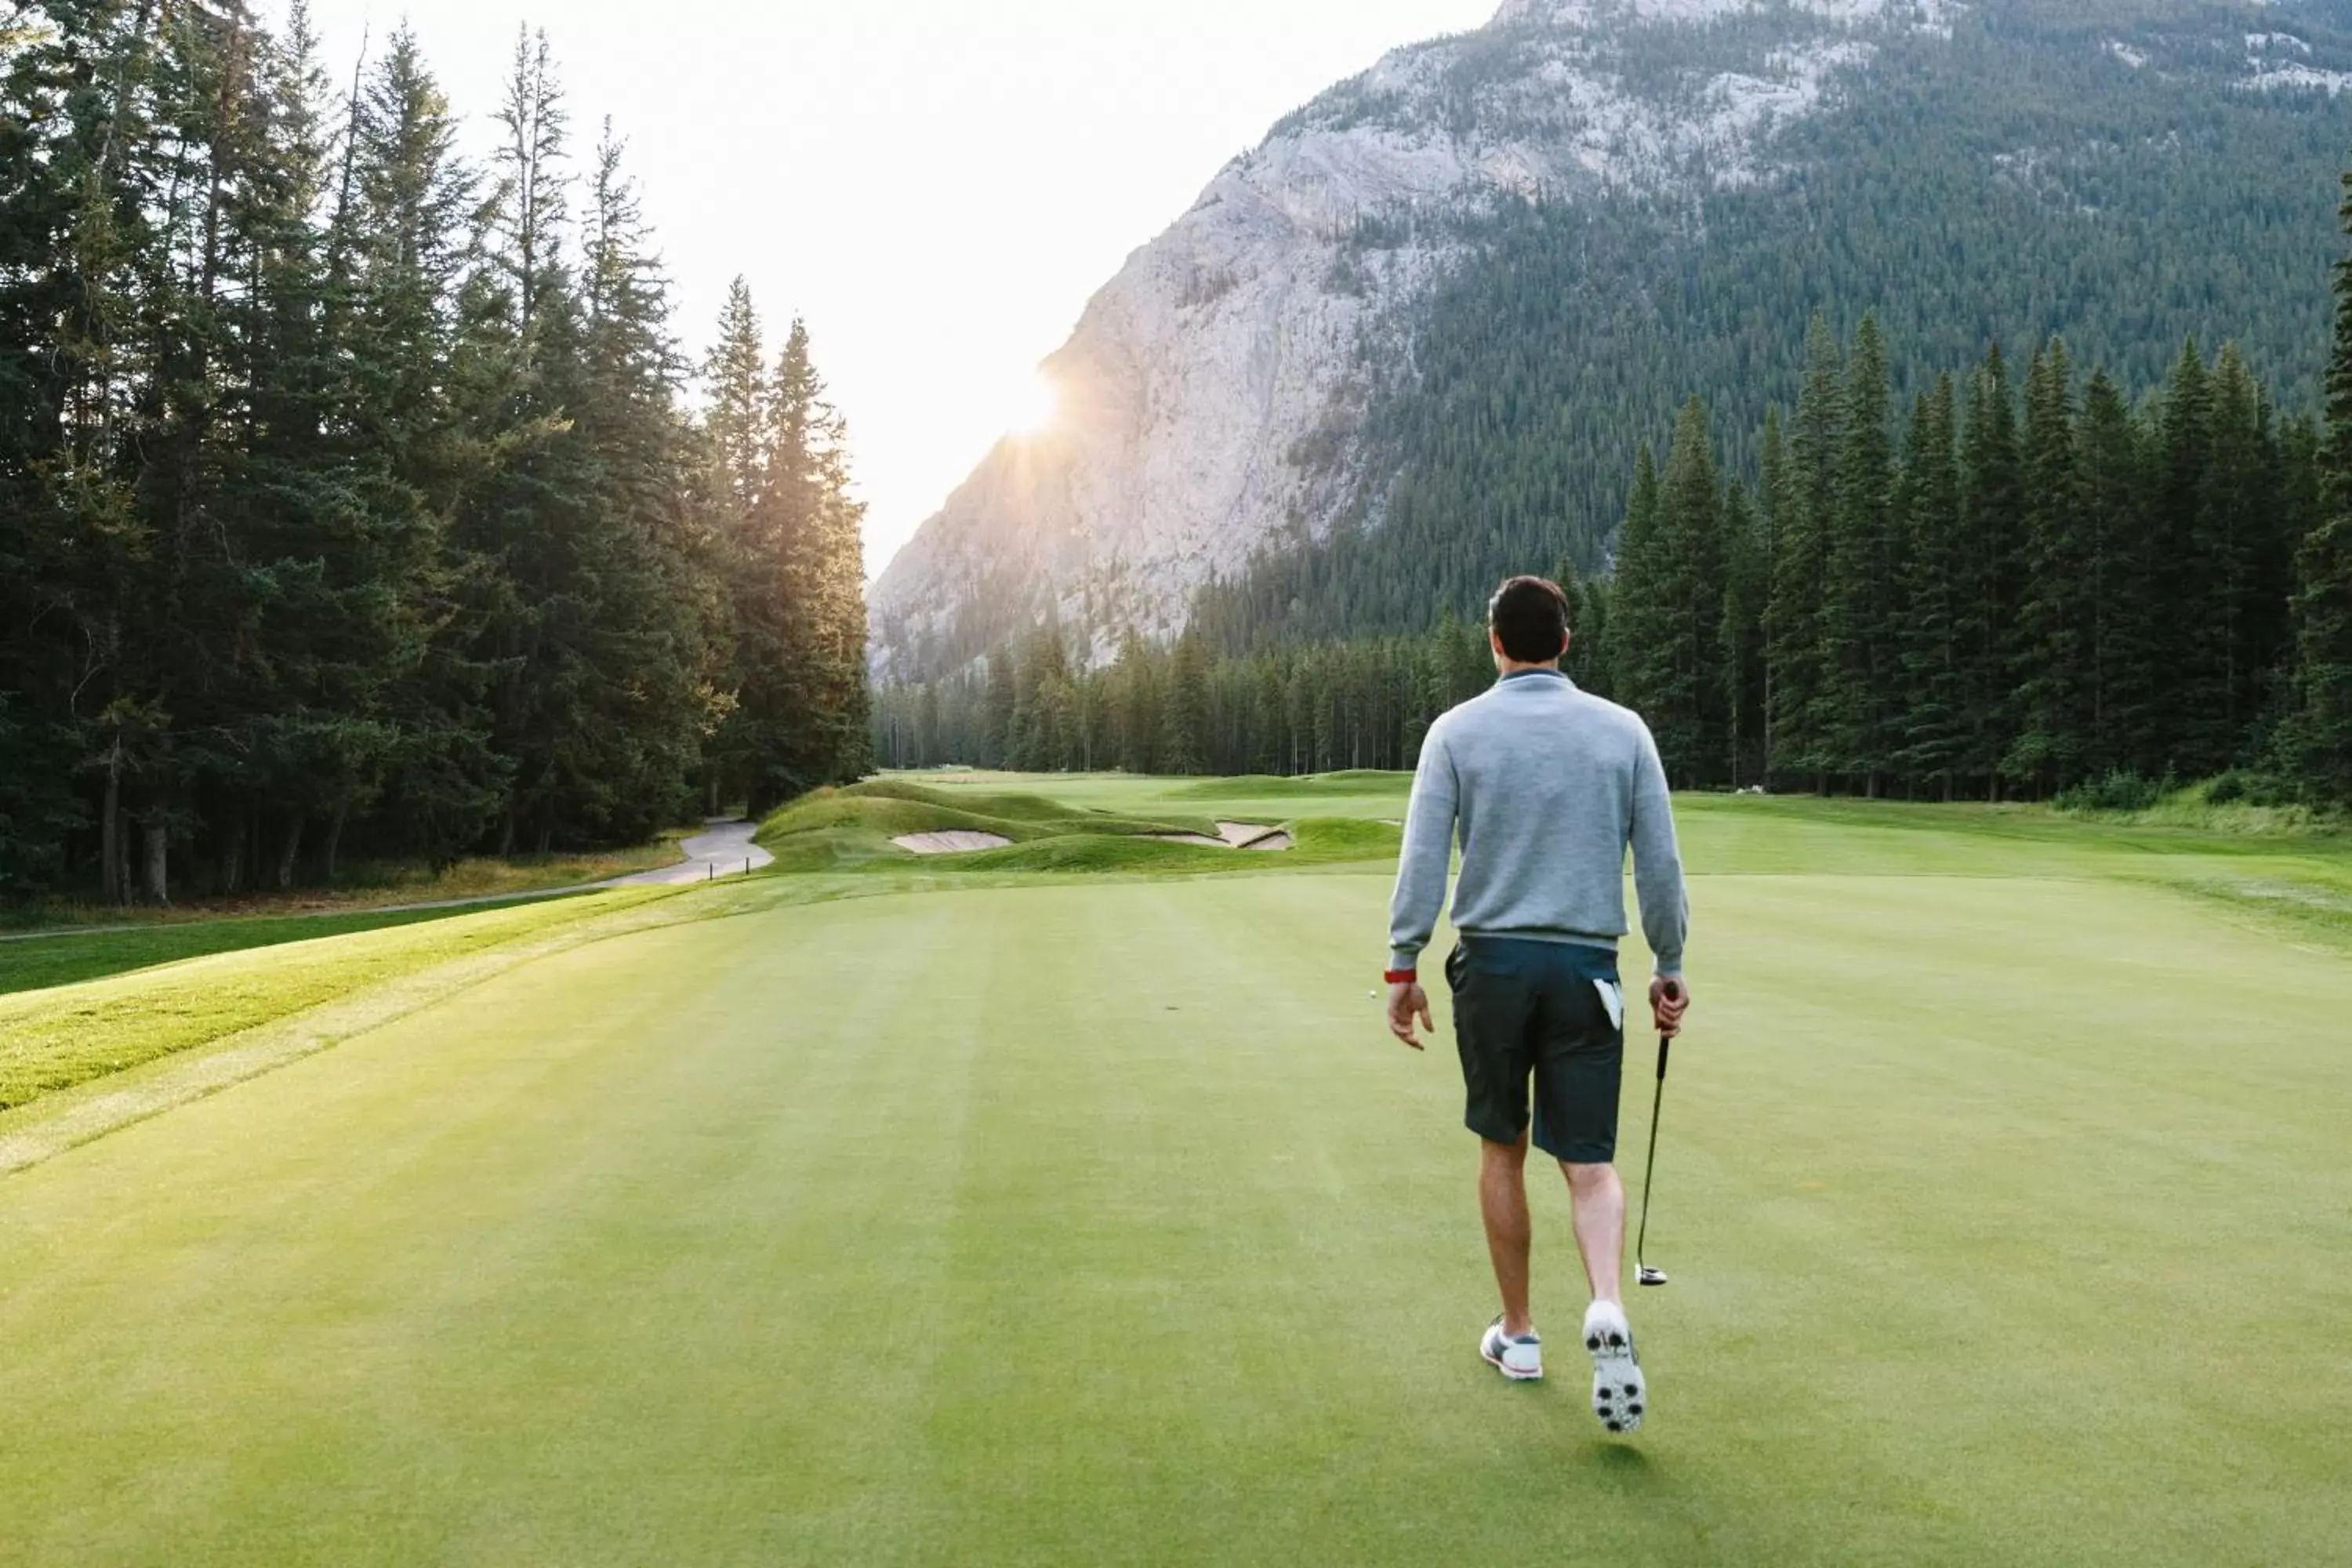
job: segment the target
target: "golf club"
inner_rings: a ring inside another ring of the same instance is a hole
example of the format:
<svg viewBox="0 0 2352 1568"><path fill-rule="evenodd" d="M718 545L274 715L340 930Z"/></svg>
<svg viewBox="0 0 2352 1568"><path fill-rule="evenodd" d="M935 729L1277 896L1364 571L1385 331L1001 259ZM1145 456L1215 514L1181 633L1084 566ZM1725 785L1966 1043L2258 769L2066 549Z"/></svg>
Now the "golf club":
<svg viewBox="0 0 2352 1568"><path fill-rule="evenodd" d="M1662 1033L1659 1037L1656 1084L1644 1176L1642 1215L1637 1239L1637 1283L1642 1287L1663 1287L1668 1283L1668 1277L1663 1270L1645 1264L1646 1228L1653 1186L1658 1129L1672 1037ZM1670 983L1664 990L1668 1001L1679 1001L1681 994L1680 986Z"/></svg>

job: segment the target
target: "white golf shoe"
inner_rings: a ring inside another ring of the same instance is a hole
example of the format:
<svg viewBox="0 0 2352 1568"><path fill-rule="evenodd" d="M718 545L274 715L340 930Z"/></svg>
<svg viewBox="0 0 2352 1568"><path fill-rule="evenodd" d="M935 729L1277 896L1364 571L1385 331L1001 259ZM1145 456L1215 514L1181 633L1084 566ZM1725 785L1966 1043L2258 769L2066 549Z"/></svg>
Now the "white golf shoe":
<svg viewBox="0 0 2352 1568"><path fill-rule="evenodd" d="M1499 1316L1485 1332L1480 1344L1480 1353L1483 1359L1511 1381L1537 1381L1542 1378L1541 1346L1539 1336L1531 1331L1524 1336L1509 1336L1504 1331L1502 1320Z"/></svg>
<svg viewBox="0 0 2352 1568"><path fill-rule="evenodd" d="M1594 1412L1610 1434L1629 1435L1641 1429L1648 1403L1646 1381L1639 1363L1631 1328L1621 1304L1596 1300L1589 1309L1584 1321L1584 1344L1592 1357L1594 1371L1592 1404Z"/></svg>

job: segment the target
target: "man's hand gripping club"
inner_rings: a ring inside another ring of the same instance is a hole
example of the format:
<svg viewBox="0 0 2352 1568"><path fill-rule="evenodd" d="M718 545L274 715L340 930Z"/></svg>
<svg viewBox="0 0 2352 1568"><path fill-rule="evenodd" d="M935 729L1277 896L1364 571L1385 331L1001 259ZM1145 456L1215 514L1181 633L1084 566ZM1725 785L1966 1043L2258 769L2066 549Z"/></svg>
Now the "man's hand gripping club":
<svg viewBox="0 0 2352 1568"><path fill-rule="evenodd" d="M1687 982L1678 975L1656 977L1653 981L1649 992L1656 1033L1664 1038L1671 1039L1678 1037L1681 1021L1690 1003L1690 991Z"/></svg>

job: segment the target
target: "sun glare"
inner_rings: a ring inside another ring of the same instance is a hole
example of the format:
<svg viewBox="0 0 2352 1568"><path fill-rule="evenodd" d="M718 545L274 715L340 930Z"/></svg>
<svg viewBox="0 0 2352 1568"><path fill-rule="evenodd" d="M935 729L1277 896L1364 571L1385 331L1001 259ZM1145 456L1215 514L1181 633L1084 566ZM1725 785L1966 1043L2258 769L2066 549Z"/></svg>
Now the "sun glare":
<svg viewBox="0 0 2352 1568"><path fill-rule="evenodd" d="M1010 414L1009 429L1014 436L1038 435L1053 423L1058 409L1058 395L1054 384L1040 371L1014 390Z"/></svg>

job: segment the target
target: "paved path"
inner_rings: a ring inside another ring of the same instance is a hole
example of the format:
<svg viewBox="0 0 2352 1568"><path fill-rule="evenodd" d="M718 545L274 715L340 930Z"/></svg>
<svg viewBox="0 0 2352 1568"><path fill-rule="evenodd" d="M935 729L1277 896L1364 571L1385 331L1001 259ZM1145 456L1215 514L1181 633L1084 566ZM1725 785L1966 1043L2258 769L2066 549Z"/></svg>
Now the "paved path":
<svg viewBox="0 0 2352 1568"><path fill-rule="evenodd" d="M597 886L660 886L698 882L743 874L773 864L773 856L752 842L757 825L742 821L712 821L703 834L684 840L681 847L686 858L677 865L613 879Z"/></svg>
<svg viewBox="0 0 2352 1568"><path fill-rule="evenodd" d="M446 900L377 906L358 905L279 913L220 917L224 920L324 918L457 910L565 896L614 887L685 885L739 876L773 864L773 856L752 842L756 824L729 819L710 819L704 833L685 839L680 846L685 858L670 867L590 883ZM35 931L0 935L0 944L164 929L152 922Z"/></svg>

